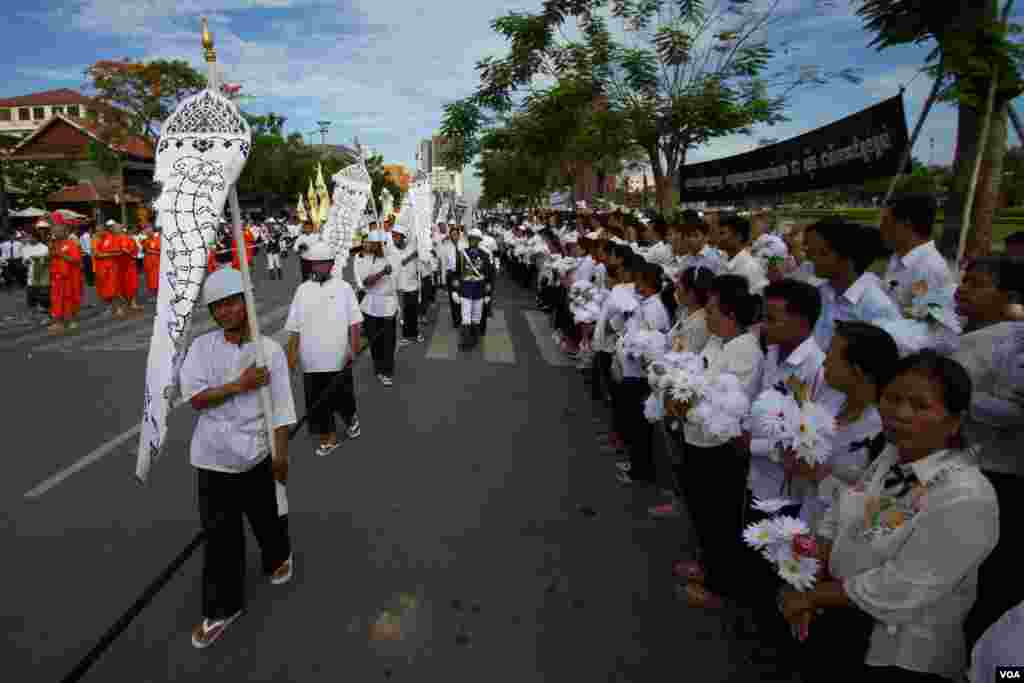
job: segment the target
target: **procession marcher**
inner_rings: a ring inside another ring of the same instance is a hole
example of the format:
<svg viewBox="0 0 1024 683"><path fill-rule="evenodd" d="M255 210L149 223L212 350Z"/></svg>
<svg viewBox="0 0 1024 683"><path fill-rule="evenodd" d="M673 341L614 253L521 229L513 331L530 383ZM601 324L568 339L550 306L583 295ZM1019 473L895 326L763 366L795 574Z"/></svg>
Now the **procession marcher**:
<svg viewBox="0 0 1024 683"><path fill-rule="evenodd" d="M363 252L356 260L353 268L357 286L366 292L361 302L361 309L363 313L377 379L385 386L393 386L394 358L396 344L396 317L398 310L398 295L396 275L401 266L393 254L385 254L385 236L381 230L372 230L363 244Z"/></svg>
<svg viewBox="0 0 1024 683"><path fill-rule="evenodd" d="M273 219L270 219L266 228L266 237L265 241L268 275L271 280L275 279L282 280L281 267L282 236L275 223L272 223Z"/></svg>
<svg viewBox="0 0 1024 683"><path fill-rule="evenodd" d="M26 301L30 311L48 315L50 302L50 278L49 274L50 260L50 254L48 246L42 241L44 236L43 232L49 230L49 223L43 220L37 222L34 230L29 231L27 241L22 250L21 257L27 271Z"/></svg>
<svg viewBox="0 0 1024 683"><path fill-rule="evenodd" d="M449 225L447 238L441 243L440 254L445 273L445 284L448 294L452 324L453 328L459 328L461 324L461 312L457 300L458 290L455 284L456 278L456 270L458 251L466 246L461 240L461 232L456 224Z"/></svg>
<svg viewBox="0 0 1024 683"><path fill-rule="evenodd" d="M461 334L460 347L464 349L472 349L480 339L484 307L489 304L493 289L494 277L494 268L490 256L479 246L483 235L478 228L472 228L468 234L469 248L464 250L458 249L455 273L456 277L455 284L458 292L461 315Z"/></svg>
<svg viewBox="0 0 1024 683"><path fill-rule="evenodd" d="M311 263L311 278L299 286L293 299L285 327L290 334L287 350L289 368L294 371L301 362L310 432L320 438L316 455L324 457L340 446L333 413L338 412L345 422L347 438L352 439L361 435L355 397L352 360L360 352L362 315L353 289L344 279L331 277L334 255L329 245L321 241L310 247L302 257Z"/></svg>
<svg viewBox="0 0 1024 683"><path fill-rule="evenodd" d="M115 226L114 229L117 235L117 244L119 252L118 263L118 295L124 303L123 314L138 312L144 309L136 302L139 286L139 277L137 264L138 244L133 236L124 231L120 226Z"/></svg>
<svg viewBox="0 0 1024 683"><path fill-rule="evenodd" d="M75 330L79 327L76 318L81 307L83 282L81 266L82 256L77 237L68 237L66 225L56 220L51 229L51 242L49 247L50 263L50 314L52 321L48 332L56 334Z"/></svg>
<svg viewBox="0 0 1024 683"><path fill-rule="evenodd" d="M321 235L315 232L315 227L312 221L307 220L302 225L302 234L295 241L293 245L293 249L300 257L300 281L305 282L309 277L311 270L311 262L301 258L304 252L308 249L316 242L320 241Z"/></svg>
<svg viewBox="0 0 1024 683"><path fill-rule="evenodd" d="M727 266L728 272L746 278L752 294L759 294L768 283L764 268L760 261L752 256L750 249L752 225L747 219L737 215L730 215L721 219L714 231L713 238L715 246L725 252L729 259Z"/></svg>
<svg viewBox="0 0 1024 683"><path fill-rule="evenodd" d="M119 239L113 229L118 225L113 219L109 219L97 233L93 241L93 265L95 273L96 289L98 297L105 303L109 305L113 317L122 317L124 313L118 295L120 284L120 263L121 253L119 245Z"/></svg>
<svg viewBox="0 0 1024 683"><path fill-rule="evenodd" d="M209 275L203 285L203 301L220 328L198 337L191 345L180 372L182 395L199 414L190 447L191 463L196 470L200 519L206 536L202 586L202 620L192 629L191 642L197 648L209 647L241 614L244 604L246 554L243 515L248 519L261 548L263 570L273 585L285 584L293 577L294 563L286 521L278 512L275 481L286 482L288 470L289 426L297 421L286 356L280 344L266 336L254 341L244 299L242 274L227 267ZM274 449L268 441L259 389L268 384L270 388ZM262 343L268 367L256 367L257 343Z"/></svg>
<svg viewBox="0 0 1024 683"><path fill-rule="evenodd" d="M408 240L407 229L397 224L391 231L396 255L399 261L400 266L396 272L398 289L401 298L402 320L402 337L398 345L403 347L413 343L423 342L424 338L419 331L420 280L419 276L418 249Z"/></svg>
<svg viewBox="0 0 1024 683"><path fill-rule="evenodd" d="M147 225L144 238L142 242L143 257L143 268L145 275L145 282L147 291L150 297L156 297L159 285L159 276L161 241L160 234L155 231L152 225Z"/></svg>

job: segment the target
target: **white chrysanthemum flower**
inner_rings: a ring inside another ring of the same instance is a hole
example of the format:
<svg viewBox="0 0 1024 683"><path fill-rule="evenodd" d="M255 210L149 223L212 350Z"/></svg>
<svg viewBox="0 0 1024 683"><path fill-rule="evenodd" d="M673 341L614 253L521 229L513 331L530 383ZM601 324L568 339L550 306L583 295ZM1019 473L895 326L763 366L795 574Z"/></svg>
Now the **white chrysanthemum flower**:
<svg viewBox="0 0 1024 683"><path fill-rule="evenodd" d="M786 507L796 504L795 501L785 498L767 499L763 500L755 497L752 502L752 507L756 510L765 514L774 514Z"/></svg>
<svg viewBox="0 0 1024 683"><path fill-rule="evenodd" d="M805 402L800 411L799 424L794 443L797 458L811 465L824 464L830 458L836 425L833 416L824 407L812 402Z"/></svg>
<svg viewBox="0 0 1024 683"><path fill-rule="evenodd" d="M778 573L780 577L799 591L807 591L814 587L820 563L816 558L799 557L791 556L778 562Z"/></svg>
<svg viewBox="0 0 1024 683"><path fill-rule="evenodd" d="M802 520L798 518L783 515L772 519L776 525L781 538L789 542L797 536L810 534L810 530L807 524Z"/></svg>
<svg viewBox="0 0 1024 683"><path fill-rule="evenodd" d="M766 519L747 526L743 533L743 540L751 547L758 550L762 550L778 543L779 539L777 528L772 522L772 520Z"/></svg>
<svg viewBox="0 0 1024 683"><path fill-rule="evenodd" d="M755 438L760 438L776 440L785 440L793 437L797 429L800 409L793 397L772 389L760 394L751 406L750 425L752 433Z"/></svg>
<svg viewBox="0 0 1024 683"><path fill-rule="evenodd" d="M650 423L655 423L663 419L664 415L663 402L659 399L659 395L653 393L645 400L644 407L644 416Z"/></svg>

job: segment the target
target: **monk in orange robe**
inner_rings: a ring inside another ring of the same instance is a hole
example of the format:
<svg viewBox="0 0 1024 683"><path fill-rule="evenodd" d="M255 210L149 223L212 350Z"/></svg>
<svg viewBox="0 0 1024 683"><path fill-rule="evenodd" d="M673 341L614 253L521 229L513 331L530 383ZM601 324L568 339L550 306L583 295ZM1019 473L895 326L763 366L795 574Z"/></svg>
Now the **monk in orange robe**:
<svg viewBox="0 0 1024 683"><path fill-rule="evenodd" d="M211 273L226 265L227 251L225 246L226 242L226 237L215 244L210 250L208 256L208 273ZM251 266L255 251L255 237L248 228L243 228L243 239L246 245L246 261ZM240 265L239 250L236 242L232 236L231 243L231 266L236 270L240 270Z"/></svg>
<svg viewBox="0 0 1024 683"><path fill-rule="evenodd" d="M67 239L67 227L62 224L54 224L51 233L53 237L50 246L50 292L51 304L50 311L53 322L48 329L53 334L78 329L76 318L81 307L83 282L82 263L82 253L77 239Z"/></svg>
<svg viewBox="0 0 1024 683"><path fill-rule="evenodd" d="M112 220L108 220L106 224L100 228L93 240L93 258L96 288L97 294L101 300L110 305L114 317L123 317L123 310L118 295L120 281L119 270L120 249L118 237L112 230L117 224Z"/></svg>
<svg viewBox="0 0 1024 683"><path fill-rule="evenodd" d="M136 301L139 286L139 275L136 261L140 247L132 235L119 228L115 228L119 247L119 287L118 294L125 303L125 313L133 313L144 310Z"/></svg>
<svg viewBox="0 0 1024 683"><path fill-rule="evenodd" d="M142 244L144 253L143 266L145 273L146 288L151 296L155 296L158 290L159 278L161 239L159 234L155 233L152 227L147 225L146 230L146 236Z"/></svg>

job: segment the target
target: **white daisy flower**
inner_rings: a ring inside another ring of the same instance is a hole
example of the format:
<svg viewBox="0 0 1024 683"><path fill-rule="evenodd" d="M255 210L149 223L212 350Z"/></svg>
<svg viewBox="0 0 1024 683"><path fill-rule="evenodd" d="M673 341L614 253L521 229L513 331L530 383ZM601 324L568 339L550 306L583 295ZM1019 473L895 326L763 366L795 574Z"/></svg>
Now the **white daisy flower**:
<svg viewBox="0 0 1024 683"><path fill-rule="evenodd" d="M766 519L747 526L743 533L743 540L751 547L758 550L762 550L778 543L779 539L777 528L770 519Z"/></svg>
<svg viewBox="0 0 1024 683"><path fill-rule="evenodd" d="M778 563L778 573L780 577L799 591L807 591L814 587L821 562L814 558L792 557L783 560Z"/></svg>
<svg viewBox="0 0 1024 683"><path fill-rule="evenodd" d="M809 534L810 530L807 524L798 518L784 515L773 518L773 520L777 526L780 536L790 543L796 536Z"/></svg>
<svg viewBox="0 0 1024 683"><path fill-rule="evenodd" d="M784 508L795 504L795 502L787 498L764 499L754 498L752 502L752 507L756 510L765 514L775 514Z"/></svg>

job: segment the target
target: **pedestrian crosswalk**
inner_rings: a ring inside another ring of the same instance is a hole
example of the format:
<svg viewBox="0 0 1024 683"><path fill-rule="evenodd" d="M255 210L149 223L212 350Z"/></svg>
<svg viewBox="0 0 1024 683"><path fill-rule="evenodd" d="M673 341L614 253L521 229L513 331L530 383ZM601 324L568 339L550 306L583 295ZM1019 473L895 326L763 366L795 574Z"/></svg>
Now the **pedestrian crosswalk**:
<svg viewBox="0 0 1024 683"><path fill-rule="evenodd" d="M495 309L488 323L486 334L482 339L478 349L469 351L462 351L458 348L459 338L459 330L442 321L435 328L425 357L431 360L453 360L481 354L484 360L490 363L516 365L516 357L514 344L509 332L505 311L500 309Z"/></svg>

